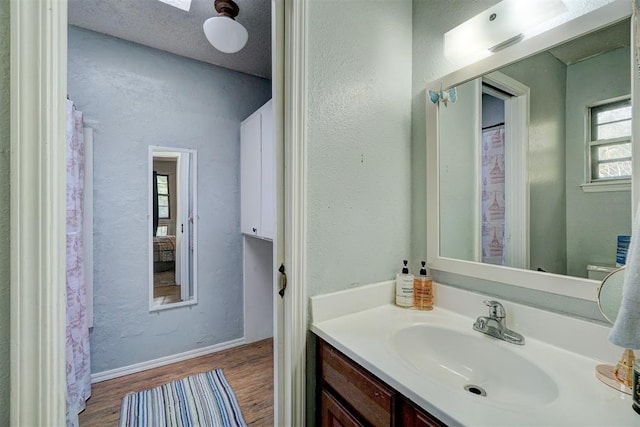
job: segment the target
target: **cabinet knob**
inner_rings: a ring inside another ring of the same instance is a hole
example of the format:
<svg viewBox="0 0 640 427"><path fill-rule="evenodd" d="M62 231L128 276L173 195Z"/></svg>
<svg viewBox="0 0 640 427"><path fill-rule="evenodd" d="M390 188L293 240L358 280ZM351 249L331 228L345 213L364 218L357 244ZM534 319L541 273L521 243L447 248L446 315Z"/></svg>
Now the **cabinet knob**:
<svg viewBox="0 0 640 427"><path fill-rule="evenodd" d="M252 229L254 233L257 232L257 228L253 227L255 228L252 228Z"/></svg>

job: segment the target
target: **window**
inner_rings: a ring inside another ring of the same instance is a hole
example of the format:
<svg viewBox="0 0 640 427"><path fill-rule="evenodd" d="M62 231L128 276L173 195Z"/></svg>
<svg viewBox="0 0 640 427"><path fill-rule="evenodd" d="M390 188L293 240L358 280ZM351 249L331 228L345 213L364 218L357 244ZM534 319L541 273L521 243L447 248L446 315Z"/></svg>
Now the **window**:
<svg viewBox="0 0 640 427"><path fill-rule="evenodd" d="M616 180L630 180L632 173L631 135L631 127L632 119L630 98L609 101L589 108L589 138L590 166L589 183L604 183Z"/></svg>
<svg viewBox="0 0 640 427"><path fill-rule="evenodd" d="M158 196L158 219L170 219L169 198L169 175L157 174L156 179L157 190Z"/></svg>

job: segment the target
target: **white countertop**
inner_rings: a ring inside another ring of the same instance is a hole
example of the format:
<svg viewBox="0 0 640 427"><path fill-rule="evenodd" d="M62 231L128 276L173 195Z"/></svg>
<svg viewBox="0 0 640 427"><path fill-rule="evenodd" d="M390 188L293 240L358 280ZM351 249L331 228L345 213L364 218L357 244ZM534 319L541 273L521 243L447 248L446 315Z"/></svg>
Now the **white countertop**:
<svg viewBox="0 0 640 427"><path fill-rule="evenodd" d="M624 350L610 344L606 339L608 327L520 305L502 301L507 312L507 326L525 336L526 345L518 346L477 334L534 363L554 379L558 387L558 397L550 402L532 405L498 402L460 390L416 370L414 366L398 356L391 339L398 330L417 324L429 324L471 333L473 322L477 316L487 314L487 308L481 303L488 297L446 286L436 285L436 306L433 311L420 311L401 308L389 303L393 296L393 281L311 298L311 307L313 319L311 328L313 332L418 405L447 424L453 426L640 426L640 417L631 407L631 397L604 385L594 375L595 365L602 363L615 363Z"/></svg>

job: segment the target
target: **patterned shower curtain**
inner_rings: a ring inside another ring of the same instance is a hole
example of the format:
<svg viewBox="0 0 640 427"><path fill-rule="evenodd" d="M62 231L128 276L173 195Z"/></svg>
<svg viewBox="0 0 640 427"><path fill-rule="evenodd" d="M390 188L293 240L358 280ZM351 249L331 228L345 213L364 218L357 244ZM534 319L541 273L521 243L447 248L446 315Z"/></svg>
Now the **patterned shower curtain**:
<svg viewBox="0 0 640 427"><path fill-rule="evenodd" d="M504 239L505 235L505 141L504 124L482 131L482 262L500 265L505 265L506 248Z"/></svg>
<svg viewBox="0 0 640 427"><path fill-rule="evenodd" d="M66 340L66 355L67 409L66 414L67 426L79 426L78 415L85 407L85 403L90 395L90 368L89 335L86 305L86 296L87 290L84 273L83 221L84 174L83 114L76 110L72 101L67 100L66 122L67 144L66 168L67 172L66 197Z"/></svg>

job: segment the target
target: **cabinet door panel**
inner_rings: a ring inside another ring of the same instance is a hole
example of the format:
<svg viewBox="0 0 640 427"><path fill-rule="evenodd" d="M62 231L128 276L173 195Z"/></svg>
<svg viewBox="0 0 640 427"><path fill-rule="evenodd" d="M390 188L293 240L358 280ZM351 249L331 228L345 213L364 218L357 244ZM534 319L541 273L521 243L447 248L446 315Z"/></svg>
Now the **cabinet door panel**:
<svg viewBox="0 0 640 427"><path fill-rule="evenodd" d="M241 177L241 232L245 234L258 236L261 232L261 160L261 114L258 111L241 123L241 169L240 173Z"/></svg>
<svg viewBox="0 0 640 427"><path fill-rule="evenodd" d="M350 405L358 411L367 422L376 427L382 427L391 425L394 408L394 391L379 381L374 377L331 346L321 341L320 346L322 381L330 386Z"/></svg>
<svg viewBox="0 0 640 427"><path fill-rule="evenodd" d="M322 390L321 403L321 427L362 427L363 425L337 401L329 394L324 390Z"/></svg>
<svg viewBox="0 0 640 427"><path fill-rule="evenodd" d="M419 408L406 399L404 399L401 405L402 417L402 425L405 427L446 427L444 424L429 414Z"/></svg>

